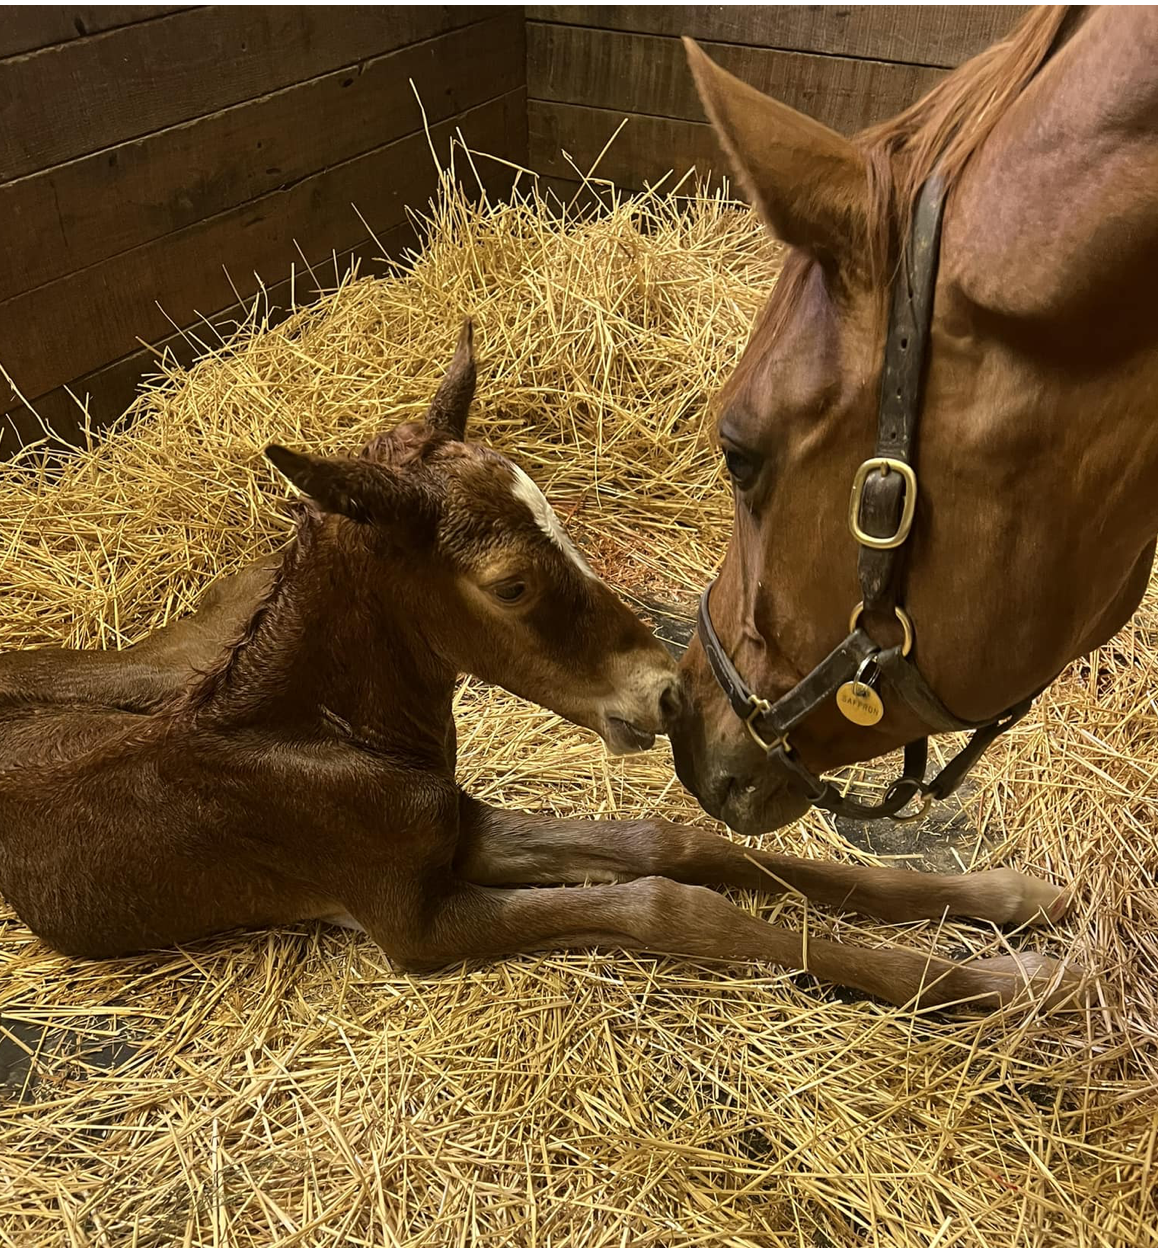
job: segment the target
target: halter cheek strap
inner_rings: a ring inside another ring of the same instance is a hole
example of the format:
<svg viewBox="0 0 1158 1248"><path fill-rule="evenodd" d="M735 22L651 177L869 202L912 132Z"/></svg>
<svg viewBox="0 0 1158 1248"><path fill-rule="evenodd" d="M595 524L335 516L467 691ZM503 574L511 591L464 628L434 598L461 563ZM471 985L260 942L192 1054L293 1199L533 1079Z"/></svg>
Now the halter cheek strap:
<svg viewBox="0 0 1158 1248"><path fill-rule="evenodd" d="M722 645L710 618L710 583L699 603L698 629L713 675L765 757L801 787L812 804L851 819L918 819L932 800L946 797L955 790L989 745L1025 715L1037 693L990 720L972 723L955 717L934 694L912 657L913 625L900 603L904 549L916 515L918 483L914 466L915 444L934 295L945 190L943 181L935 175L922 188L902 269L894 280L879 404L876 453L856 470L850 500L849 527L860 548L857 568L863 599L853 612L849 635L797 685L773 704L758 695L745 682ZM893 781L881 802L871 807L841 795L835 787L804 766L789 740L789 733L850 681L857 681L870 663L880 672L883 692L904 703L931 732L970 730L973 735L959 753L931 780L925 781L928 749L927 735L906 745L903 775ZM859 623L866 613L893 615L904 627L903 644L881 650ZM918 795L924 800L915 814L898 813Z"/></svg>

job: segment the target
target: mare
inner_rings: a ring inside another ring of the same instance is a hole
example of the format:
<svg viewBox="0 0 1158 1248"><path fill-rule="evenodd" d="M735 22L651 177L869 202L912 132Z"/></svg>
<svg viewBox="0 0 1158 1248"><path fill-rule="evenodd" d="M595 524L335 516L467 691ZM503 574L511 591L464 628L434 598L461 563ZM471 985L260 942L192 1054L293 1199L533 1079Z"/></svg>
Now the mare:
<svg viewBox="0 0 1158 1248"><path fill-rule="evenodd" d="M719 401L717 434L734 490L734 523L725 556L684 663L685 710L671 733L677 771L706 810L746 834L783 826L814 803L840 804L817 773L918 745L945 726L988 725L1047 686L1068 663L1108 641L1132 616L1149 581L1158 530L1158 321L1149 310L1158 270L1158 8L1061 6L1033 9L1006 39L960 67L906 112L849 140L732 77L688 41L689 61L708 115L750 201L788 250L783 272ZM875 722L855 722L817 682L825 658L844 645L846 659L877 654ZM913 347L894 310L917 299L922 273L932 284L921 360L887 373L884 356ZM893 398L903 407L905 464L880 460ZM779 738L753 731L737 711L736 687L757 696L756 723L793 726ZM893 489L873 516L849 496L854 482ZM923 205L933 186L943 205L939 249ZM914 776L895 797L942 794ZM895 535L885 580L874 561ZM901 374L923 386L902 398Z"/></svg>

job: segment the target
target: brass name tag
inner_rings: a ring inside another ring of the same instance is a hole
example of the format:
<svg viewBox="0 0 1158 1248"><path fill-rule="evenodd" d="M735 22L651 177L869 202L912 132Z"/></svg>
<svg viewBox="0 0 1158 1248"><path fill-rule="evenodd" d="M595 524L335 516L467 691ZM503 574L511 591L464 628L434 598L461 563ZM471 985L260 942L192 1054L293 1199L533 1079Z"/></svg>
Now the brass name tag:
<svg viewBox="0 0 1158 1248"><path fill-rule="evenodd" d="M841 685L836 694L837 706L844 717L853 723L862 726L870 726L880 721L884 713L883 704L878 694L867 684L853 679Z"/></svg>

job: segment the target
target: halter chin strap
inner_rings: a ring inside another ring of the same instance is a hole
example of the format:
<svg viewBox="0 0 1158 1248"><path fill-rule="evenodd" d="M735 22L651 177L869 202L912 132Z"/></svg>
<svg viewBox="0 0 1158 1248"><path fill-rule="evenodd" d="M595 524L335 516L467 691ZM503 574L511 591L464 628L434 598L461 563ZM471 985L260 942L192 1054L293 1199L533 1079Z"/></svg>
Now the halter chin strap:
<svg viewBox="0 0 1158 1248"><path fill-rule="evenodd" d="M864 820L888 816L902 820L920 817L931 801L945 798L955 790L991 743L1026 714L1034 700L1030 696L991 721L971 722L954 717L932 691L914 662L903 654L903 644L882 651L862 628L856 627L809 675L773 704L751 690L728 657L710 619L709 602L713 581L700 598L698 624L701 640L714 675L733 708L767 758L800 784L811 803L843 817ZM880 804L869 806L842 795L831 782L822 779L804 766L790 742L789 733L818 708L832 699L840 685L857 677L866 661L876 663L889 689L908 705L934 732L972 730L969 742L933 779L926 781L928 737L920 738L906 745L903 774L892 783ZM917 795L925 800L914 814L902 816L898 813Z"/></svg>
<svg viewBox="0 0 1158 1248"><path fill-rule="evenodd" d="M920 818L932 800L952 794L991 743L1027 713L1037 693L988 721L970 722L955 717L935 695L912 658L913 624L899 603L905 545L915 517L918 485L913 464L937 268L945 186L936 174L923 187L916 206L908 249L893 287L878 413L878 435L874 456L864 462L854 476L848 524L860 547L858 569L862 598L853 613L848 637L778 702L770 703L749 688L725 651L710 619L709 600L714 582L705 589L699 604L698 629L711 669L731 705L765 756L801 786L812 804L844 817L863 820L887 816L900 820ZM929 739L924 736L906 746L903 774L891 783L882 802L871 807L848 798L804 766L789 740L789 733L850 681L859 683L870 665L880 673L883 692L903 702L933 732L969 730L973 734L958 754L931 780L925 781ZM859 624L866 613L895 617L904 627L902 644L882 650ZM913 814L898 813L917 796L924 800Z"/></svg>

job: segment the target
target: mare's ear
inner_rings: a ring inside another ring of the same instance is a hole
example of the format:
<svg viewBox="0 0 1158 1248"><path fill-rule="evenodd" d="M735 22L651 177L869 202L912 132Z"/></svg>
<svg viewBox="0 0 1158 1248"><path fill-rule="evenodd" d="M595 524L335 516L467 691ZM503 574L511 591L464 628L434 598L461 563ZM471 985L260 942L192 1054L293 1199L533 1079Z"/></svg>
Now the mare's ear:
<svg viewBox="0 0 1158 1248"><path fill-rule="evenodd" d="M819 122L767 96L716 65L690 37L683 40L701 101L735 174L774 235L788 244L810 251L829 264L857 266L862 262L868 215L868 181L865 160L851 142Z"/></svg>
<svg viewBox="0 0 1158 1248"><path fill-rule="evenodd" d="M264 454L284 476L323 511L342 515L358 522L387 522L420 505L420 495L399 476L387 469L368 460L339 457L323 457L295 452L276 444L270 444Z"/></svg>
<svg viewBox="0 0 1158 1248"><path fill-rule="evenodd" d="M476 380L476 368L473 352L473 323L469 318L464 321L452 361L435 394L426 417L427 426L448 434L458 440L464 439L469 409L474 395Z"/></svg>

